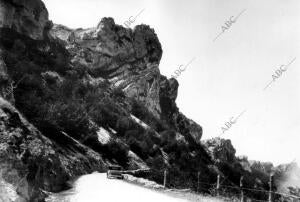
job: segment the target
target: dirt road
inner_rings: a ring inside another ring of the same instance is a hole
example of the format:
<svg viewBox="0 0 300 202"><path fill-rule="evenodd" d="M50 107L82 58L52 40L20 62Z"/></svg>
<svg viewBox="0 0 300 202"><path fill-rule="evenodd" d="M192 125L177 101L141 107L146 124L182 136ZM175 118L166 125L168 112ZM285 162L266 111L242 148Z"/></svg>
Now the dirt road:
<svg viewBox="0 0 300 202"><path fill-rule="evenodd" d="M201 201L197 196L197 200L193 200L183 199L180 197L176 198L176 195L172 196L172 194L166 194L154 191L143 187L128 183L122 180L107 179L106 174L100 173L95 173L83 176L76 181L73 189L62 193L51 196L46 202L162 202L179 202L196 201L211 202L215 201L208 198L201 197Z"/></svg>
<svg viewBox="0 0 300 202"><path fill-rule="evenodd" d="M49 202L59 201L82 202L142 202L158 202L162 201L167 202L185 202L188 200L177 199L167 195L153 191L149 189L138 186L125 182L121 180L107 179L106 174L100 173L94 173L92 174L83 176L76 181L74 185L74 189L69 191L54 195L47 200Z"/></svg>

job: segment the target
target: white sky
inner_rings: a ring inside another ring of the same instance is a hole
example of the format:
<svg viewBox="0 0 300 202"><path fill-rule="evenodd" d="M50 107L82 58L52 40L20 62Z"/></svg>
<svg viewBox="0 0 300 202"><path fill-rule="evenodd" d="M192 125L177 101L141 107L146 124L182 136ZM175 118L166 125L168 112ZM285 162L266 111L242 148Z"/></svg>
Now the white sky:
<svg viewBox="0 0 300 202"><path fill-rule="evenodd" d="M197 58L178 79L180 84L177 104L182 112L200 124L204 130L203 139L218 136L221 132L221 128L232 117L238 116L243 110L247 110L229 130L222 137L231 139L239 155L246 155L251 159L270 161L276 164L289 162L297 159L300 163L300 71L299 67L300 61L300 0L294 0L150 0L44 0L49 11L51 20L55 23L63 24L72 28L82 28L96 26L102 17L113 17L118 24L122 24L131 16L136 16L142 9L146 9L136 20L135 24L148 24L155 29L164 51L160 67L161 73L170 78L178 66L187 64L193 57ZM272 74L282 65L287 64L296 58L287 71L268 88L263 92L263 88L272 80ZM229 29L224 32L214 43L213 39L221 32L221 28L231 16L236 16L245 9L246 10Z"/></svg>

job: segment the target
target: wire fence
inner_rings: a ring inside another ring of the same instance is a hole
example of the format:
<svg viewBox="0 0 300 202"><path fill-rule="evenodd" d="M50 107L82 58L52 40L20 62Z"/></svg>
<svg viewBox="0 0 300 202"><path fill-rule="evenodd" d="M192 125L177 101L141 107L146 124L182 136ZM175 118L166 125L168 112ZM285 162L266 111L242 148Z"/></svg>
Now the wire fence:
<svg viewBox="0 0 300 202"><path fill-rule="evenodd" d="M178 176L178 172L171 170L161 170L151 169L144 172L134 174L138 177L142 177L147 178L156 182L163 185L166 189L189 189L197 193L204 193L208 194L212 196L220 197L224 197L230 199L233 201L249 202L254 201L263 202L300 202L300 197L291 194L283 193L276 191L272 185L272 177L270 177L269 186L267 191L266 187L260 188L252 187L248 187L243 184L244 177L242 175L240 178L240 183L235 183L231 181L228 177L221 173L215 177L215 183L211 183L213 179L208 179L205 175L198 172L180 172L180 176ZM185 178L184 182L181 181Z"/></svg>

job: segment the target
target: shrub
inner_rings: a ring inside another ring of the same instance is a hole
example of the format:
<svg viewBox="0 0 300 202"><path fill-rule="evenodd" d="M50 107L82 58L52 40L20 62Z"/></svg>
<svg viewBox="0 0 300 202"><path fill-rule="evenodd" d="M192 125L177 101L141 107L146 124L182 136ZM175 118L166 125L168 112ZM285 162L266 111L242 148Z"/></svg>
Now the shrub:
<svg viewBox="0 0 300 202"><path fill-rule="evenodd" d="M119 117L116 123L116 127L115 128L119 135L124 136L126 131L130 129L132 126L133 125L132 120L125 116L120 116L122 117Z"/></svg>
<svg viewBox="0 0 300 202"><path fill-rule="evenodd" d="M84 138L87 135L89 135L96 132L96 128L92 127L89 121L89 118L86 112L85 107L84 105L76 101L69 101L69 103L62 103L58 102L49 106L48 109L49 109L47 118L51 121L53 121L65 132L72 135L74 137L78 139Z"/></svg>
<svg viewBox="0 0 300 202"><path fill-rule="evenodd" d="M150 112L148 110L145 106L133 99L131 101L131 106L132 104L131 110L130 110L132 114L141 120L146 123L150 126L155 130L159 132L160 132L167 129L168 128L167 124L163 123L163 121L158 119Z"/></svg>
<svg viewBox="0 0 300 202"><path fill-rule="evenodd" d="M127 149L125 145L113 141L104 146L105 150L105 156L111 159L113 159L118 160L116 161L122 165L122 166L127 167L128 163L128 147Z"/></svg>
<svg viewBox="0 0 300 202"><path fill-rule="evenodd" d="M155 156L157 157L150 158L146 160L147 165L148 165L155 170L163 170L166 166L164 162L164 160L162 156L160 155Z"/></svg>

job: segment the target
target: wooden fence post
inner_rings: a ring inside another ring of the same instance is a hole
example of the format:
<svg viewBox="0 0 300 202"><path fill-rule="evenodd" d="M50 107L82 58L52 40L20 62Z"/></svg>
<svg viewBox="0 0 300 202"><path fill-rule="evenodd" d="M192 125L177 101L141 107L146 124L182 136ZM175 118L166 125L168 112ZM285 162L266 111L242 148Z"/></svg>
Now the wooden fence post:
<svg viewBox="0 0 300 202"><path fill-rule="evenodd" d="M272 174L270 174L269 185L269 197L268 201L271 202L272 202Z"/></svg>
<svg viewBox="0 0 300 202"><path fill-rule="evenodd" d="M166 183L167 179L167 170L165 170L164 173L164 188L166 188L166 185L167 181Z"/></svg>
<svg viewBox="0 0 300 202"><path fill-rule="evenodd" d="M240 180L240 184L241 196L241 202L245 201L244 200L243 186L243 178L245 177L241 176Z"/></svg>
<svg viewBox="0 0 300 202"><path fill-rule="evenodd" d="M217 196L219 196L220 180L220 175L218 173L217 180Z"/></svg>

